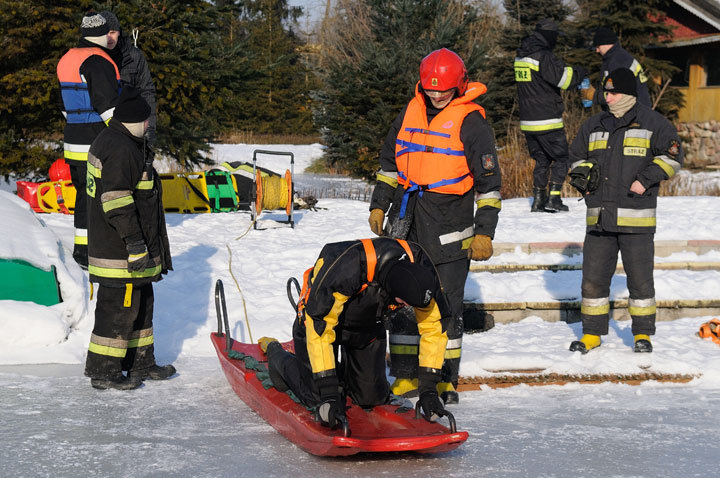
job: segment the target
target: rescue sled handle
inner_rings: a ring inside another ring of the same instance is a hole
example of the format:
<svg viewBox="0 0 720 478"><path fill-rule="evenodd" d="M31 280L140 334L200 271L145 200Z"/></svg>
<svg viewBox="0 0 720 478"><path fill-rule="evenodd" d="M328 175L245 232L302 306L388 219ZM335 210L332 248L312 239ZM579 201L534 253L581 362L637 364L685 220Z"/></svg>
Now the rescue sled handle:
<svg viewBox="0 0 720 478"><path fill-rule="evenodd" d="M216 282L215 291L215 303L218 325L218 336L223 336L223 322L225 330L226 353L230 351L232 346L227 311L224 291L224 287L222 282L219 278Z"/></svg>
<svg viewBox="0 0 720 478"><path fill-rule="evenodd" d="M453 414L445 409L445 414L448 418L449 423L450 427L450 432L454 434L457 432L456 422ZM420 400L417 401L415 407L415 418L419 420L423 416L421 409Z"/></svg>
<svg viewBox="0 0 720 478"><path fill-rule="evenodd" d="M290 277L287 282L287 292L288 298L294 310L297 315L298 309L298 303L294 300L291 286L294 285L298 296L298 302L301 294L301 288L299 283L295 277Z"/></svg>

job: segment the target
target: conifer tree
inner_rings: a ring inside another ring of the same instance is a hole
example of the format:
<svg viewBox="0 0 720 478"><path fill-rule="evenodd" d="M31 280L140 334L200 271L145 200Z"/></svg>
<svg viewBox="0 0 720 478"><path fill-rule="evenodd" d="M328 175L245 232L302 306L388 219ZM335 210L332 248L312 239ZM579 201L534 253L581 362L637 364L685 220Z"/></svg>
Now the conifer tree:
<svg viewBox="0 0 720 478"><path fill-rule="evenodd" d="M248 66L256 75L244 84L242 92L238 94L235 127L259 133L302 134L313 134L315 129L312 120L310 90L314 88L314 78L309 72L300 55L304 43L295 32L298 17L303 13L301 7L289 7L287 0L244 0L238 3L240 10L240 26L246 38L246 46L244 54L248 56Z"/></svg>
<svg viewBox="0 0 720 478"><path fill-rule="evenodd" d="M458 53L465 60L471 82L477 80L480 67L486 63L485 54L489 48L488 44L474 35L481 17L477 10L460 1L436 0L338 0L333 18L323 25L323 56L321 60L321 73L322 85L317 95L316 121L321 130L327 148L326 157L329 167L363 177L373 177L377 167L377 158L391 123L413 95L420 62L424 56L436 49L446 47Z"/></svg>
<svg viewBox="0 0 720 478"><path fill-rule="evenodd" d="M91 1L67 1L58 6L58 2L46 1L16 1L0 0L0 174L5 175L16 173L23 175L42 174L56 157L62 156L62 130L64 121L60 112L60 100L56 72L57 62L66 51L77 43L80 22L83 15L92 5Z"/></svg>
<svg viewBox="0 0 720 478"><path fill-rule="evenodd" d="M207 161L201 152L210 150L208 144L230 123L237 106L237 95L242 92L246 81L252 74L244 49L244 38L237 35L231 38L224 27L232 20L233 10L227 7L219 7L203 0L158 0L151 2L134 0L118 3L111 8L127 31L138 30L138 47L145 53L157 92L157 147L159 152L170 156L187 169Z"/></svg>

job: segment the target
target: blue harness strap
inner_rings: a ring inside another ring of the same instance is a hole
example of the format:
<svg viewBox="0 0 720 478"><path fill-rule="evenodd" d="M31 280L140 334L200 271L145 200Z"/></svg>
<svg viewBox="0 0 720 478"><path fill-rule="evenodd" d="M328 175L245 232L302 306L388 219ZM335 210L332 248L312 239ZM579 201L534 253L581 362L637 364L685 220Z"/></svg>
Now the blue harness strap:
<svg viewBox="0 0 720 478"><path fill-rule="evenodd" d="M457 156L462 156L465 154L463 150L455 150L448 148L437 148L402 140L397 139L395 143L403 148L396 153L396 157L405 154L415 152L424 152Z"/></svg>
<svg viewBox="0 0 720 478"><path fill-rule="evenodd" d="M404 218L410 193L415 191L419 191L419 196L422 197L424 191L434 189L442 186L454 184L462 181L471 174L467 173L463 176L451 179L445 179L426 185L419 185L408 179L402 171L398 171L398 176L409 183L409 187L405 185L405 191L401 203L399 215L400 220Z"/></svg>

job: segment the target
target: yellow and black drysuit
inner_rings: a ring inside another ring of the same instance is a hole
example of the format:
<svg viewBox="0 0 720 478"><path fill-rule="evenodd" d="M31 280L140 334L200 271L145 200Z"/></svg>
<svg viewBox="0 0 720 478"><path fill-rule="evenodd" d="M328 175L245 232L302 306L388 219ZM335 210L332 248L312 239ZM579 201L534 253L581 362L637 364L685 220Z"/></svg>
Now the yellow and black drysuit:
<svg viewBox="0 0 720 478"><path fill-rule="evenodd" d="M582 68L567 65L552 53L553 46L540 32L536 31L523 40L514 62L515 79L518 93L520 128L525 135L530 155L536 163L533 174L533 183L535 188L544 190L548 185L548 179L554 187L550 194L560 195L560 190L568 170L568 146L562 117L564 109L560 92L578 86L586 74Z"/></svg>
<svg viewBox="0 0 720 478"><path fill-rule="evenodd" d="M57 66L57 71L63 105L63 114L66 120L64 131L64 157L70 167L72 182L76 190L76 200L74 214L75 237L73 257L83 267L87 267L87 221L86 164L90 145L100 132L106 128L106 124L113 115L114 103L120 92L120 74L118 68L109 55L109 51L85 39L81 39L78 46L69 50L60 60Z"/></svg>
<svg viewBox="0 0 720 478"><path fill-rule="evenodd" d="M475 235L494 236L501 204L501 177L493 133L484 116L484 110L473 101L488 90L482 83L470 82L464 95L454 99L442 110L435 109L418 82L415 96L396 118L389 131L379 159L381 168L377 175L377 182L371 199L370 210L388 211L387 234L419 243L426 250L437 269L443 289L447 294L453 317L448 327L448 342L442 381L457 385L463 333L463 304L464 288L469 268L468 248ZM391 376L411 379L417 377L417 357L419 337L415 319L403 311L390 323Z"/></svg>
<svg viewBox="0 0 720 478"><path fill-rule="evenodd" d="M603 335L608 334L610 282L617 263L618 251L621 251L629 292L629 312L632 318L632 335L654 335L656 309L653 276L657 198L660 182L673 176L683 165L683 150L674 126L660 114L637 102L626 114L617 119L609 111L594 115L583 124L570 149L570 156L573 161L571 176L579 172L596 178L585 198L587 210L584 246L581 313L584 334ZM647 190L641 195L631 192L630 187L637 179Z"/></svg>
<svg viewBox="0 0 720 478"><path fill-rule="evenodd" d="M161 183L151 163L144 158L144 139L133 136L122 123L112 118L107 129L100 133L90 148L87 165L88 173L87 177L89 242L88 247L90 280L99 284L94 326L88 352L85 374L91 378L116 379L122 370L139 371L155 365L153 331L153 293L152 282L159 281L172 266L162 203ZM144 242L151 264L142 271L129 272L127 244Z"/></svg>
<svg viewBox="0 0 720 478"><path fill-rule="evenodd" d="M331 243L324 246L313 268L306 273L309 290L293 326L295 355L286 352L280 347L268 347L268 360L271 372L280 374L282 379L307 407L314 407L339 395L339 386L362 408L388 403L389 387L385 371L386 335L383 317L395 298L388 296L386 279L391 268L400 261L411 261L424 267L436 277L432 263L420 246L414 243L386 238L371 239ZM421 379L427 389L434 391L440 377L447 337L444 325L450 312L438 281L434 279L435 289L426 307L414 308L421 333L420 348Z"/></svg>

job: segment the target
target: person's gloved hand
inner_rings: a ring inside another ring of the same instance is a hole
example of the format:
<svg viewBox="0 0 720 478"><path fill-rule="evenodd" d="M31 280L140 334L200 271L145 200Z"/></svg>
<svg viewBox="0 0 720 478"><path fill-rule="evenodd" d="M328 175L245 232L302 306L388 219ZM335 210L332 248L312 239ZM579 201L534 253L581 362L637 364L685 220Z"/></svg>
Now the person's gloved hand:
<svg viewBox="0 0 720 478"><path fill-rule="evenodd" d="M489 259L493 255L492 239L488 236L480 234L476 234L473 239L468 249L468 258L478 261L484 261Z"/></svg>
<svg viewBox="0 0 720 478"><path fill-rule="evenodd" d="M341 425L341 420L345 420L345 407L340 397L338 397L327 399L318 407L318 414L322 425L334 429Z"/></svg>
<svg viewBox="0 0 720 478"><path fill-rule="evenodd" d="M421 408L426 420L435 422L439 418L446 415L446 411L438 395L437 391L425 391L420 394L419 401Z"/></svg>
<svg viewBox="0 0 720 478"><path fill-rule="evenodd" d="M139 241L126 244L126 249L128 253L128 272L140 272L154 265L148 253L146 245L143 241Z"/></svg>
<svg viewBox="0 0 720 478"><path fill-rule="evenodd" d="M571 170L569 174L570 178L569 184L577 190L583 195L596 190L599 184L599 168L595 167L595 163L584 162Z"/></svg>
<svg viewBox="0 0 720 478"><path fill-rule="evenodd" d="M370 227L371 231L376 235L381 236L385 233L383 231L383 226L385 215L384 210L377 208L371 210L370 215L368 220Z"/></svg>

